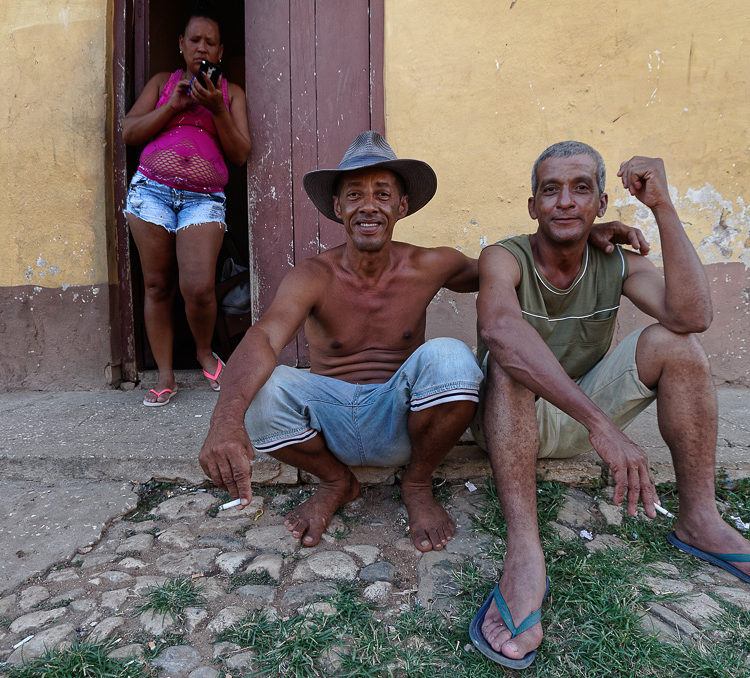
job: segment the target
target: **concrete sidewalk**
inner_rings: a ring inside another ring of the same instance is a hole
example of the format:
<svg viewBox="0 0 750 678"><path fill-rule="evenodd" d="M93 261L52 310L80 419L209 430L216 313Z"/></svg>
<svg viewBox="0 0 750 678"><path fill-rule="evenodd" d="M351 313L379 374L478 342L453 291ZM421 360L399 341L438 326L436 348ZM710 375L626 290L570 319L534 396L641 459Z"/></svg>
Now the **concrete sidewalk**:
<svg viewBox="0 0 750 678"><path fill-rule="evenodd" d="M140 405L145 391L49 392L0 393L0 467L4 490L0 497L0 594L97 541L104 528L115 518L133 509L138 499L134 487L153 478L176 480L192 486L206 480L196 460L218 395L188 374L177 376L182 388L169 406L149 409ZM725 469L731 477L750 477L750 389L724 387L719 390L720 415L717 468ZM653 405L629 428L629 435L649 453L658 483L673 478L668 454L658 433ZM451 480L478 478L490 472L485 455L467 439L455 449L437 473ZM572 483L600 478L605 471L594 453L564 462L539 463L539 476ZM254 468L254 481L261 484L276 483L294 484L299 480L296 470L269 459ZM357 475L366 482L393 482L395 469L364 469Z"/></svg>

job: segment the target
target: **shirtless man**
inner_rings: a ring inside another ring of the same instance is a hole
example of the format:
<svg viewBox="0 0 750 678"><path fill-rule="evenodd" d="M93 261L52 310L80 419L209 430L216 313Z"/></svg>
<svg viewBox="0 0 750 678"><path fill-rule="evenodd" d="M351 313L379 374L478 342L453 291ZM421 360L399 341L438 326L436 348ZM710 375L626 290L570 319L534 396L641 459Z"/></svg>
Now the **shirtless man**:
<svg viewBox="0 0 750 678"><path fill-rule="evenodd" d="M463 293L477 289L476 261L451 248L422 248L391 240L396 221L423 207L435 195L436 175L425 162L397 158L385 140L376 132L365 132L354 141L337 169L308 172L303 182L309 196L324 215L344 224L346 243L299 263L285 276L269 309L248 332L230 360L199 463L216 484L248 503L251 496L249 459L263 452L321 478L316 493L287 516L285 526L308 547L317 544L336 509L358 496L359 485L349 465L407 466L401 480L401 495L408 511L411 536L418 550L442 549L455 532L455 523L432 495L432 474L468 426L475 411L482 374L471 351L462 341L444 338L425 342L426 308L441 286ZM276 364L278 353L304 326L310 349L310 373Z"/></svg>
<svg viewBox="0 0 750 678"><path fill-rule="evenodd" d="M725 568L744 581L750 581L750 543L720 518L714 499L714 460L717 426L717 404L708 361L695 333L707 330L713 317L708 284L701 264L671 202L662 160L636 156L621 165L619 172L624 188L652 211L659 229L664 267L663 275L645 258L620 250L606 256L586 246L593 220L604 215L607 205L602 158L592 147L576 142L562 142L545 150L534 165L528 214L539 223L535 234L512 238L485 249L479 259L478 329L488 352L482 366L487 372L483 425L474 434L484 437L508 530L507 551L501 581L472 622L471 635L479 650L498 663L515 668L529 666L543 637L539 613L548 585L537 523L535 470L537 457L570 457L593 448L610 467L615 484L614 503L619 505L627 493L627 513L636 515L639 498L647 515L654 518L658 499L645 453L620 431L656 398L660 431L672 454L681 510L668 539L675 546ZM658 322L625 338L607 357L621 293Z"/></svg>
<svg viewBox="0 0 750 678"><path fill-rule="evenodd" d="M441 286L464 293L477 290L477 262L450 247L422 248L391 240L395 223L424 206L437 190L433 169L421 161L398 159L380 134L365 131L349 148L337 169L312 171L305 176L304 188L322 214L344 224L346 243L299 263L285 276L268 311L247 333L229 362L199 462L213 481L246 504L251 500L250 462L255 452L267 454L321 478L316 494L287 515L285 526L306 546L316 545L336 510L356 497L360 488L349 467L358 465L407 466L401 480L401 495L407 508L412 539L419 550L442 549L455 532L455 524L431 494L431 475L467 427L475 411L482 374L470 349L458 340L443 338L425 342L426 308ZM276 364L278 353L304 326L310 349L310 373ZM638 242L640 232L616 223L602 225L593 238L599 247L612 249L609 240Z"/></svg>

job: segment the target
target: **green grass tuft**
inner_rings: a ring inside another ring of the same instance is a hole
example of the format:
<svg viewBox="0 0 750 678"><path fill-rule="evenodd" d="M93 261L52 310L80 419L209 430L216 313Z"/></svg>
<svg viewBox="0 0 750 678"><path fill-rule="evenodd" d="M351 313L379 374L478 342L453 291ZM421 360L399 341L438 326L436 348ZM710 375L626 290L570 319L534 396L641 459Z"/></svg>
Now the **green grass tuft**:
<svg viewBox="0 0 750 678"><path fill-rule="evenodd" d="M147 600L138 610L136 614L141 614L149 610L165 615L170 614L175 621L181 619L183 611L189 607L203 607L207 601L202 594L203 587L195 584L193 580L181 577L176 577L168 580L161 585L150 589L143 595Z"/></svg>
<svg viewBox="0 0 750 678"><path fill-rule="evenodd" d="M43 656L30 660L19 666L6 666L2 669L9 678L139 678L155 675L142 661L136 658L127 658L119 659L108 656L114 647L113 643L96 644L83 641L65 649L47 651Z"/></svg>

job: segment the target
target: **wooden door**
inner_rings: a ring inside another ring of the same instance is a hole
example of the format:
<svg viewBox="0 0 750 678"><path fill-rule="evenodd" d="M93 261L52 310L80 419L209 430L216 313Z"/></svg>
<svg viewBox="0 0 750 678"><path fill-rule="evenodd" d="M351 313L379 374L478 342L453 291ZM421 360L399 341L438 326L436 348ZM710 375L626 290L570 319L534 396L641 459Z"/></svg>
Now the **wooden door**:
<svg viewBox="0 0 750 678"><path fill-rule="evenodd" d="M303 174L317 168L335 168L348 146L359 133L370 128L384 133L383 60L383 0L246 0L246 79L253 147L248 174L248 200L251 236L250 257L254 292L253 307L256 318L268 307L283 276L297 261L343 242L342 225L321 217L303 190ZM302 335L282 352L282 363L301 366L309 365L307 346Z"/></svg>

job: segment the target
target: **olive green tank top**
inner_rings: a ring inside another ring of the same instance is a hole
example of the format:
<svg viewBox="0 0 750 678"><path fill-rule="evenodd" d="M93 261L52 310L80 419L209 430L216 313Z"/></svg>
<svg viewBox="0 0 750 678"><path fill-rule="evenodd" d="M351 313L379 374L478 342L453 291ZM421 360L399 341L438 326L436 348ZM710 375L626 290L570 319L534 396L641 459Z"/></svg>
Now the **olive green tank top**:
<svg viewBox="0 0 750 678"><path fill-rule="evenodd" d="M608 254L587 245L580 271L569 287L563 291L555 287L541 275L535 264L528 234L494 243L510 251L518 262L521 274L516 291L524 319L536 329L571 378L576 379L584 375L607 353L613 337L623 284L628 274L627 262L620 248L616 246L614 253ZM478 352L481 363L487 350L480 338Z"/></svg>

